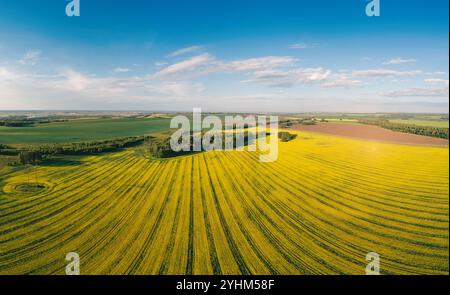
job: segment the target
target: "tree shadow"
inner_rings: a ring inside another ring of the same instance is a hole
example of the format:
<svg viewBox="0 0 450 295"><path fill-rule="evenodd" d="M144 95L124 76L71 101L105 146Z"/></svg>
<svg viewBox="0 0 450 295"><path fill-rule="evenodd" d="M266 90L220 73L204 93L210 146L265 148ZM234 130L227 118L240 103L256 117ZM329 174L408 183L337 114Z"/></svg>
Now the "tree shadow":
<svg viewBox="0 0 450 295"><path fill-rule="evenodd" d="M39 166L54 167L74 166L77 166L82 164L83 162L81 161L70 159L52 158L54 159L46 159L39 163Z"/></svg>

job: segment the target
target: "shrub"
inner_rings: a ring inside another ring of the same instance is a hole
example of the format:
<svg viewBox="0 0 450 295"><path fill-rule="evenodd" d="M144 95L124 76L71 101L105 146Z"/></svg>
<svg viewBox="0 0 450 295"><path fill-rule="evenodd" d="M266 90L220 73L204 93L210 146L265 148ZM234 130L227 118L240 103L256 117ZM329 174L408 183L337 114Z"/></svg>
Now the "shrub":
<svg viewBox="0 0 450 295"><path fill-rule="evenodd" d="M279 132L278 134L278 138L280 138L282 142L287 142L292 140L296 138L297 136L296 134L292 134L288 132Z"/></svg>

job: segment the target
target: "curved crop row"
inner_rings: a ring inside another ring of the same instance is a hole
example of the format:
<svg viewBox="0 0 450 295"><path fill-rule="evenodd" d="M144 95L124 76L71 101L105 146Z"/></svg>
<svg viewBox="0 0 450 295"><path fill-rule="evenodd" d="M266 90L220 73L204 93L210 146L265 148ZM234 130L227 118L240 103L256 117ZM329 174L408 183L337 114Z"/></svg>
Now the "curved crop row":
<svg viewBox="0 0 450 295"><path fill-rule="evenodd" d="M79 252L83 274L364 274L367 252L377 252L381 257L381 271L385 274L448 274L449 224L449 157L447 148L420 147L360 141L316 134L300 133L294 141L280 142L279 159L272 163L260 163L256 152L208 152L165 160L148 160L132 149L107 155L83 157L77 165L47 166L2 175L0 193L0 274L63 274L66 266L65 256L69 252ZM47 188L36 195L11 192L11 187L29 181L45 183Z"/></svg>

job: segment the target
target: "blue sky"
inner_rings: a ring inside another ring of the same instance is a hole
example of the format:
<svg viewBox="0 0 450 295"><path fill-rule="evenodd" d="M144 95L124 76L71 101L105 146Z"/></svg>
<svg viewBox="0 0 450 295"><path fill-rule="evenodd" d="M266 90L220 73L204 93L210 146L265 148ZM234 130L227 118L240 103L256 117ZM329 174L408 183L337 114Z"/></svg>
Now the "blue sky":
<svg viewBox="0 0 450 295"><path fill-rule="evenodd" d="M0 109L152 110L187 111L199 106L208 111L241 111L248 112L271 111L304 112L308 111L351 112L448 112L448 35L448 0L381 0L381 16L369 18L365 13L366 0L276 1L197 0L193 1L157 0L81 0L81 16L69 18L65 13L66 0L38 0L16 1L0 0Z"/></svg>

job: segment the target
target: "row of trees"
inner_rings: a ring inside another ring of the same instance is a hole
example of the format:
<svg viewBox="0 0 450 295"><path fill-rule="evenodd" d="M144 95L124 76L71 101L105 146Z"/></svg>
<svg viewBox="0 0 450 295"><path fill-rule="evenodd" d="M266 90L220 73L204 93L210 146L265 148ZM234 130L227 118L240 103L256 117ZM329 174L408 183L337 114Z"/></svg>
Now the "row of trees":
<svg viewBox="0 0 450 295"><path fill-rule="evenodd" d="M14 156L18 155L19 151L9 146L2 144L0 144L0 155Z"/></svg>
<svg viewBox="0 0 450 295"><path fill-rule="evenodd" d="M0 126L9 127L31 127L35 125L36 124L45 124L55 122L65 122L69 120L61 119L50 119L52 118L45 119L31 118L15 117L17 118L14 117L0 120Z"/></svg>
<svg viewBox="0 0 450 295"><path fill-rule="evenodd" d="M157 139L155 138L149 141L148 146L148 150L153 158L167 158L190 154L194 153L194 140L192 131L190 137L186 151L181 151L177 152L173 151L170 145L170 138ZM251 144L249 135L247 131L243 134L243 146L247 146ZM233 149L237 148L237 136L235 132L233 135ZM222 149L225 149L225 142L226 141L222 140ZM211 144L215 141L215 135L211 139ZM224 132L220 133L216 136L222 136L223 139ZM270 135L270 133L266 133L266 135Z"/></svg>
<svg viewBox="0 0 450 295"><path fill-rule="evenodd" d="M21 151L18 156L19 158L19 163L23 165L26 164L36 164L42 160L44 156L41 152L37 151Z"/></svg>
<svg viewBox="0 0 450 295"><path fill-rule="evenodd" d="M299 122L298 120L294 120L286 119L288 120L283 120L279 121L279 127L282 128L288 128L295 124L298 124Z"/></svg>
<svg viewBox="0 0 450 295"><path fill-rule="evenodd" d="M358 122L365 124L374 125L395 131L414 134L419 135L435 137L440 138L449 139L449 128L445 128L426 126L420 126L411 124L395 123L389 121L384 119L374 120L362 119Z"/></svg>
<svg viewBox="0 0 450 295"><path fill-rule="evenodd" d="M315 118L308 117L308 118L291 119L281 120L279 123L279 127L282 128L288 128L296 124L307 125L314 125L319 121ZM322 118L321 122L325 122L324 118L323 120Z"/></svg>
<svg viewBox="0 0 450 295"><path fill-rule="evenodd" d="M97 154L115 151L123 148L135 146L144 143L144 141L153 139L152 137L146 136L140 136L138 137L130 137L122 138L100 141L84 142L64 144L42 145L36 146L32 146L28 148L15 149L6 145L0 144L0 155L18 156L18 161L14 164L35 164L52 155L84 155Z"/></svg>
<svg viewBox="0 0 450 295"><path fill-rule="evenodd" d="M0 120L0 126L9 127L29 127L34 125L34 122L29 120Z"/></svg>
<svg viewBox="0 0 450 295"><path fill-rule="evenodd" d="M64 144L43 145L33 148L36 150L46 155L83 155L96 154L114 151L123 148L135 146L143 143L144 141L149 139L151 137L145 136L138 136L136 137L129 137L113 139L109 140L97 141L83 142Z"/></svg>

